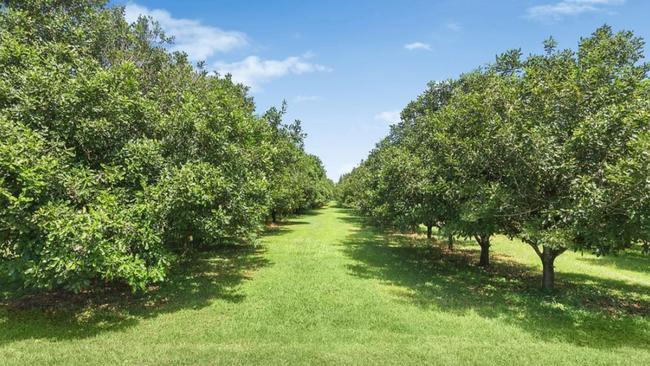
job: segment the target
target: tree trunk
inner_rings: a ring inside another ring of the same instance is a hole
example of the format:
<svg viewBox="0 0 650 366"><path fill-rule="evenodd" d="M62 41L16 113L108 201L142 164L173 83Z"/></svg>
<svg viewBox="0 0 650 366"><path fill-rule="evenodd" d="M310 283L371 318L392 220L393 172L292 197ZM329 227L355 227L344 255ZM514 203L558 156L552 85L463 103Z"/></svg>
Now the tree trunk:
<svg viewBox="0 0 650 366"><path fill-rule="evenodd" d="M488 267L490 263L489 250L489 245L481 245L481 252L480 257L479 266L486 267Z"/></svg>
<svg viewBox="0 0 650 366"><path fill-rule="evenodd" d="M277 222L277 215L275 210L273 210L271 214L272 218L272 222L275 223Z"/></svg>
<svg viewBox="0 0 650 366"><path fill-rule="evenodd" d="M454 242L454 238L452 234L448 235L448 249L449 251L453 251Z"/></svg>
<svg viewBox="0 0 650 366"><path fill-rule="evenodd" d="M556 258L567 250L567 248L560 248L556 249L542 245L541 251L537 242L533 241L527 241L526 243L530 245L534 250L542 262L543 267L542 288L544 291L551 292L554 290L555 275L554 268L554 262Z"/></svg>
<svg viewBox="0 0 650 366"><path fill-rule="evenodd" d="M427 226L427 238L430 239L432 238L432 225L430 224L428 225Z"/></svg>
<svg viewBox="0 0 650 366"><path fill-rule="evenodd" d="M554 261L558 254L552 249L548 247L544 246L541 258L543 266L543 271L542 288L544 291L551 292L554 290L554 282L555 278L554 267Z"/></svg>
<svg viewBox="0 0 650 366"><path fill-rule="evenodd" d="M490 263L489 251L490 245L490 237L488 236L477 236L476 239L478 242L481 248L481 252L480 257L479 266L486 267L488 267Z"/></svg>

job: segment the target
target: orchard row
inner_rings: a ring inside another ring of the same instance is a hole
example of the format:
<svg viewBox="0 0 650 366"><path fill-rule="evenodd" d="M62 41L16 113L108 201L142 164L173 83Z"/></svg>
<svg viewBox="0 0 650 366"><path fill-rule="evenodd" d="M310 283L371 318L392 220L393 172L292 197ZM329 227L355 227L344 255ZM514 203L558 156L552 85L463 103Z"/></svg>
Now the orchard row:
<svg viewBox="0 0 650 366"><path fill-rule="evenodd" d="M454 236L473 238L481 248L480 265L489 266L490 239L499 233L519 239L537 253L543 265L543 288L550 291L554 285L554 259L567 250L589 251L603 255L635 246L647 250L650 237L650 83L647 77L648 65L643 62L643 40L626 31L614 32L606 25L579 42L577 50L559 49L552 38L544 42L545 52L524 57L520 50L510 50L498 56L495 62L462 75L458 79L430 83L427 90L402 111L401 120L358 167L341 179L338 185L339 201L356 208L379 224L404 229L412 229L424 224L430 236L434 226L452 243Z"/></svg>
<svg viewBox="0 0 650 366"><path fill-rule="evenodd" d="M84 0L64 1L31 0L11 2L0 14L0 272L26 288L82 290L107 283L124 283L137 290L164 279L177 258L201 247L225 245L253 240L265 221L322 205L330 199L333 187L319 159L304 152L300 122L283 124L284 107L257 116L254 104L245 87L191 64L184 53L167 51L170 39L153 20L142 17L133 24L126 23L122 8L107 8L103 1Z"/></svg>

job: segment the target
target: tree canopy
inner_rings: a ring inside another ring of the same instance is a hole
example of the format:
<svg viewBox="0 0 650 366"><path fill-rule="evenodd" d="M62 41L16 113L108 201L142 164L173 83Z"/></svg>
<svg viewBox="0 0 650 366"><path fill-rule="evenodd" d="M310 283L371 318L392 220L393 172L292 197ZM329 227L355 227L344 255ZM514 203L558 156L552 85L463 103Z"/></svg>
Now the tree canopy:
<svg viewBox="0 0 650 366"><path fill-rule="evenodd" d="M448 233L475 238L481 247L481 265L489 265L490 237L496 234L518 237L538 254L544 269L543 288L553 289L555 258L567 249L592 251L600 255L639 245L648 246L648 195L650 191L647 170L650 100L647 75L648 65L643 62L643 40L626 31L616 32L606 25L581 40L576 50L560 49L552 38L544 42L545 53L523 57L519 50L510 50L498 56L495 62L462 75L456 80L430 84L426 91L403 110L400 121L362 164L340 180L337 191L342 202L395 227L405 219L411 224L438 225Z"/></svg>
<svg viewBox="0 0 650 366"><path fill-rule="evenodd" d="M54 1L32 0L10 3L0 14L0 269L27 288L63 288L79 292L95 283L120 282L138 290L165 278L176 257L199 247L252 240L271 212L281 211L283 215L325 204L333 188L319 159L305 152L299 123L283 126L275 110L259 117L246 87L190 63L184 53L167 51L171 40L152 18L141 17L133 24L126 23L122 7L108 7L105 0Z"/></svg>

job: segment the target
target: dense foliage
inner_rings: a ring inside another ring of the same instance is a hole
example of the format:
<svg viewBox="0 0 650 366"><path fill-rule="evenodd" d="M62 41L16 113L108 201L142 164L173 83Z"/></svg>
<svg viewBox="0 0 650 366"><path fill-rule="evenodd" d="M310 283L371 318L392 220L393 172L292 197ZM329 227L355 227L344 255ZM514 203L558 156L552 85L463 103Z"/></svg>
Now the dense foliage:
<svg viewBox="0 0 650 366"><path fill-rule="evenodd" d="M0 270L28 288L63 288L79 292L95 283L120 282L140 290L150 283L163 280L176 256L198 247L251 239L270 215L290 213L324 204L333 190L319 159L304 152L300 124L283 125L278 110L257 117L254 103L243 86L190 64L184 53L166 51L170 40L153 20L142 17L132 25L125 22L122 8L110 8L101 0L54 1L50 0L12 1L0 14Z"/></svg>
<svg viewBox="0 0 650 366"><path fill-rule="evenodd" d="M280 218L289 214L301 212L305 210L322 206L333 196L334 183L326 177L324 168L319 158L313 155L305 154L303 140L305 136L299 120L287 125L282 123L283 116L286 112L286 104L283 104L281 109L272 108L265 113L264 117L268 122L272 130L273 155L271 165L270 193L271 197L270 212L271 219L274 223Z"/></svg>
<svg viewBox="0 0 650 366"><path fill-rule="evenodd" d="M637 245L648 246L650 217L649 205L650 191L649 169L650 144L650 83L647 77L648 65L642 62L644 41L625 31L615 33L607 25L580 41L577 51L560 50L553 39L546 40L544 53L523 58L519 50L512 50L498 56L495 63L463 75L457 80L430 84L428 90L405 108L400 122L357 168L341 178L336 191L340 201L359 210L378 222L396 227L437 226L446 234L475 238L481 248L481 265L489 265L490 238L496 234L518 237L538 254L544 269L543 288L554 288L554 259L567 249L592 251L600 255Z"/></svg>

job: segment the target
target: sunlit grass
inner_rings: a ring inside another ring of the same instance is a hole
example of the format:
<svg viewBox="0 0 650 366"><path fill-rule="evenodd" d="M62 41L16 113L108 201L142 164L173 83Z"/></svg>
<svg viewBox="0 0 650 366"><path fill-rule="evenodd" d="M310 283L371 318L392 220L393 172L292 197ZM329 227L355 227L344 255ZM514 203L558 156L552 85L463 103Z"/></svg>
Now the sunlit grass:
<svg viewBox="0 0 650 366"><path fill-rule="evenodd" d="M72 298L31 299L21 304L11 300L0 306L0 365L60 364L65 365L133 364L138 365L180 364L369 364L576 364L639 364L650 364L650 259L634 253L612 258L598 258L577 253L564 253L557 261L558 292L551 297L539 291L540 264L531 247L502 238L495 239L493 268L487 271L475 266L477 245L460 242L453 253L422 238L388 234L366 226L348 210L331 207L295 219L267 233L258 249L233 248L200 254L196 261L175 272L171 282L140 297L116 290ZM2 297L11 297L16 292L4 289Z"/></svg>

